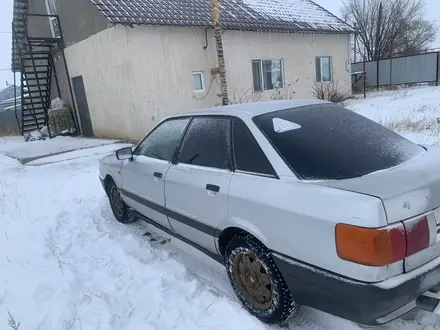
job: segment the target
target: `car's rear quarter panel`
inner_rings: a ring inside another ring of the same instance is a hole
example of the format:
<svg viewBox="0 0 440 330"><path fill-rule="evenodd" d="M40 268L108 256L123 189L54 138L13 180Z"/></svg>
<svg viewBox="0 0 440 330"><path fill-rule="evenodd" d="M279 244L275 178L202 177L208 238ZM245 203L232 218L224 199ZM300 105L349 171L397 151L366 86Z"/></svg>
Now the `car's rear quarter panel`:
<svg viewBox="0 0 440 330"><path fill-rule="evenodd" d="M221 230L230 227L238 227L248 231L262 241L269 249L306 263L355 279L368 282L377 282L403 272L403 261L383 267L369 267L342 260L338 257L335 244L335 225L340 222L367 227L384 227L387 223L382 203L379 199L342 190L334 189L296 180L281 180L245 174L234 173L230 184L228 206L228 220L221 224Z"/></svg>

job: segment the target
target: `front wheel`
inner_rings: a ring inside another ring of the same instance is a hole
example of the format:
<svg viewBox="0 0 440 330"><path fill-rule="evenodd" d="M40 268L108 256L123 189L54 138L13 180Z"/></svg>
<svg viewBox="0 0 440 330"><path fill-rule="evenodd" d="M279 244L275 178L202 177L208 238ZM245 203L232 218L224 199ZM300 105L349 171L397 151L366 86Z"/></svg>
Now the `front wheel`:
<svg viewBox="0 0 440 330"><path fill-rule="evenodd" d="M298 307L270 254L270 252L264 245L251 235L247 234L238 234L229 243L226 248L225 257L225 263L229 279L238 298L250 313L266 323L272 324L276 323L281 324L298 311Z"/></svg>
<svg viewBox="0 0 440 330"><path fill-rule="evenodd" d="M122 198L122 197L118 188L112 179L107 186L107 193L112 211L116 219L120 222L125 224L133 221L130 216L130 209L125 203Z"/></svg>

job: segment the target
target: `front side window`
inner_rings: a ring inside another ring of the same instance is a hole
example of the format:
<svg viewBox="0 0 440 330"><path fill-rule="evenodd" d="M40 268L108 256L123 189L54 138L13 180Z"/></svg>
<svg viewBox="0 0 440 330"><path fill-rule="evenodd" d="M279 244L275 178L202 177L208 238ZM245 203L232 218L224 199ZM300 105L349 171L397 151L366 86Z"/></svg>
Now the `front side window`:
<svg viewBox="0 0 440 330"><path fill-rule="evenodd" d="M235 166L237 170L253 174L258 174L270 176L276 176L275 172L260 146L247 126L240 118L234 118L233 129L233 137Z"/></svg>
<svg viewBox="0 0 440 330"><path fill-rule="evenodd" d="M263 91L276 89L283 88L283 70L282 59L278 60L253 60L252 63L253 81L253 85L254 91Z"/></svg>
<svg viewBox="0 0 440 330"><path fill-rule="evenodd" d="M220 169L228 169L230 162L230 130L231 122L230 118L222 117L195 117L192 121L183 140L179 156L179 162L181 163L201 166Z"/></svg>
<svg viewBox="0 0 440 330"><path fill-rule="evenodd" d="M291 168L301 179L316 180L340 180L358 177L396 166L408 161L424 152L423 148L409 141L398 134L369 119L354 112L332 103L324 103L272 112L252 118L257 126L265 135L280 155Z"/></svg>
<svg viewBox="0 0 440 330"><path fill-rule="evenodd" d="M137 147L134 152L135 155L142 155L148 157L171 162L182 135L190 119L188 118L181 118L179 119L173 119L165 121L153 130Z"/></svg>
<svg viewBox="0 0 440 330"><path fill-rule="evenodd" d="M322 57L316 57L316 78L317 82L331 82L333 78L332 75L332 57L330 56L324 56Z"/></svg>
<svg viewBox="0 0 440 330"><path fill-rule="evenodd" d="M193 91L196 92L204 92L205 89L204 76L203 72L194 72L192 73Z"/></svg>

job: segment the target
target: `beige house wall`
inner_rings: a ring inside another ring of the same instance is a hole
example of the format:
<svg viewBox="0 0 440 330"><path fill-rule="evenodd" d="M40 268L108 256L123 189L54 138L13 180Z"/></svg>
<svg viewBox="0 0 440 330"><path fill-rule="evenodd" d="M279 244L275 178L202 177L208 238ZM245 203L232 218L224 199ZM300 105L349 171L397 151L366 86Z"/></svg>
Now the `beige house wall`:
<svg viewBox="0 0 440 330"><path fill-rule="evenodd" d="M211 31L208 31L208 46L205 51L205 29L197 28L150 27L130 27L114 26L65 49L69 72L71 77L82 75L85 87L94 133L97 136L139 139L159 121L166 116L185 111L220 105L218 80L211 75L211 69L217 66L214 38ZM246 92L252 94L252 67L251 63L253 59L284 59L284 78L286 86L299 79L293 87L298 98L312 97L311 87L315 78L315 56L333 56L334 77L342 83L347 83L347 92L350 87L350 75L345 67L349 57L348 36L308 34L284 34L226 31L223 35L230 97ZM192 89L192 74L195 70L204 72L205 82L205 92L195 94ZM270 99L273 91L263 92L263 99Z"/></svg>
<svg viewBox="0 0 440 330"><path fill-rule="evenodd" d="M284 87L288 89L286 93L290 95L293 90L295 98L313 98L312 87L316 79L316 67L315 60L316 56L332 56L333 66L333 78L346 93L351 93L350 72L347 70L350 56L349 49L349 35L319 34L291 34L226 31L224 37L225 56L227 64L228 81L230 97L234 95L242 95L244 91L252 91L253 84L252 67L252 60L282 59L284 72ZM269 100L274 95L273 91L265 91L261 97L262 100Z"/></svg>

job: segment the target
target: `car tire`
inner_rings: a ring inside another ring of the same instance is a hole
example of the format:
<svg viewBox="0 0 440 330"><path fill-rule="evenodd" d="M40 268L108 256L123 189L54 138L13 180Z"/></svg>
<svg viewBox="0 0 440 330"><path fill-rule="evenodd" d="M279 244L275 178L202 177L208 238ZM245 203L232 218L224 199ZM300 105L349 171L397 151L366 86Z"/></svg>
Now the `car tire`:
<svg viewBox="0 0 440 330"><path fill-rule="evenodd" d="M250 234L238 234L232 238L226 247L225 254L225 264L228 276L235 293L241 302L250 313L260 319L262 322L270 324L281 324L297 313L299 306L294 300L283 278L271 256L270 252L263 244Z"/></svg>
<svg viewBox="0 0 440 330"><path fill-rule="evenodd" d="M130 208L126 205L121 196L118 188L113 180L110 180L107 186L107 194L110 204L113 213L116 219L120 222L126 224L134 221L130 214Z"/></svg>

